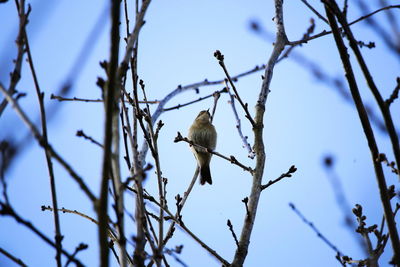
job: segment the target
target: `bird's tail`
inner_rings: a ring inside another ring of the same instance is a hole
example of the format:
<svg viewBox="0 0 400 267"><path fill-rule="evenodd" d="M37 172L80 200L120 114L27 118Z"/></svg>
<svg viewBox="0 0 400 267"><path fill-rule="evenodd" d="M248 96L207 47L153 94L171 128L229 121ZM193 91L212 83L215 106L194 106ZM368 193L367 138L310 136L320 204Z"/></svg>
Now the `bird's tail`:
<svg viewBox="0 0 400 267"><path fill-rule="evenodd" d="M203 185L207 182L210 184L212 184L212 182L210 170L209 164L204 164L200 169L200 184Z"/></svg>

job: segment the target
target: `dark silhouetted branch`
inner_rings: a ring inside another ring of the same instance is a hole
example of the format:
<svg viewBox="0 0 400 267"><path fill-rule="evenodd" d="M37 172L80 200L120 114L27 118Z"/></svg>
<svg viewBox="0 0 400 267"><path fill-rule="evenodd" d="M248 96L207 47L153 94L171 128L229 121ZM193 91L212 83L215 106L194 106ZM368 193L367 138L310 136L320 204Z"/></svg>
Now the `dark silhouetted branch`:
<svg viewBox="0 0 400 267"><path fill-rule="evenodd" d="M229 74L224 62L224 55L218 50L217 49L214 53L214 58L215 56L219 63L219 64L222 68L234 92L236 97L246 114L245 117L249 120L253 127L254 127L255 123L248 109L248 104L243 102L239 95L235 85L233 82L233 81Z"/></svg>
<svg viewBox="0 0 400 267"><path fill-rule="evenodd" d="M344 255L332 242L319 231L317 227L302 214L296 207L293 203L289 203L290 208L301 218L301 220L313 230L321 240L333 250L337 253L337 257L336 258L342 263L341 257L345 256Z"/></svg>
<svg viewBox="0 0 400 267"><path fill-rule="evenodd" d="M390 202L388 195L386 182L381 163L376 160L379 155L379 151L375 139L373 131L370 124L368 116L363 104L352 68L346 46L345 46L335 18L335 11L337 7L335 2L323 0L327 16L331 26L338 51L343 64L344 70L355 105L369 146L374 167L382 204L389 231L391 241L396 261L396 262L400 262L400 242Z"/></svg>
<svg viewBox="0 0 400 267"><path fill-rule="evenodd" d="M52 147L49 143L47 148L50 152L53 158L55 158L67 171L71 176L78 184L82 190L94 204L97 200L95 196L88 187L83 180L72 168ZM17 102L8 93L0 83L0 90L6 98L11 104L14 109L18 115L27 126L40 145L43 147L44 145L43 138L35 126L30 120L25 113L21 108Z"/></svg>
<svg viewBox="0 0 400 267"><path fill-rule="evenodd" d="M266 184L261 186L261 190L263 190L274 184L278 182L284 178L289 178L293 176L291 175L297 171L297 167L296 169L295 165L292 165L287 172L282 174L277 178L275 180L271 180Z"/></svg>
<svg viewBox="0 0 400 267"><path fill-rule="evenodd" d="M237 246L238 247L239 247L239 243L236 235L233 229L233 226L230 220L228 218L227 222L227 226L228 226L231 233Z"/></svg>
<svg viewBox="0 0 400 267"><path fill-rule="evenodd" d="M12 254L0 247L0 253L1 253L14 262L20 266L27 267L27 265L20 259L12 255Z"/></svg>

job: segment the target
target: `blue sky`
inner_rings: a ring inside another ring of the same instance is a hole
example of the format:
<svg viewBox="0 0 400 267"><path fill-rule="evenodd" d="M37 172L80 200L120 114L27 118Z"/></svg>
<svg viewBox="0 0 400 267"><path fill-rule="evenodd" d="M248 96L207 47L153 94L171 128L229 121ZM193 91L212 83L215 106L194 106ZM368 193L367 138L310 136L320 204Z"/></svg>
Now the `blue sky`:
<svg viewBox="0 0 400 267"><path fill-rule="evenodd" d="M336 90L317 80L308 69L289 57L276 66L266 107L264 136L267 158L263 181L268 182L295 165L299 169L292 178L284 180L264 191L260 201L255 225L245 266L338 266L334 253L290 209L288 203L292 202L333 243L346 254L354 258L363 257L354 234L343 224L344 216L337 204L328 176L322 164L324 155L333 155L335 159L334 171L341 180L349 205L362 204L369 224L379 224L383 215L368 147L355 108L340 96ZM97 77L105 75L98 62L109 58L109 18L103 15L109 1L73 1L51 2L31 1L32 9L28 31L34 61L42 90L52 117L49 123L49 139L54 148L72 165L98 196L102 159L101 149L74 135L80 129L97 140L103 140L104 109L101 103L66 102L61 104L49 98L51 94L57 94L69 75L73 74L73 88L69 96L93 99L102 97L96 83ZM223 72L213 54L218 48L225 56L225 64L233 76L266 62L272 50L272 44L249 30L250 21L256 20L272 34L276 28L273 22L274 10L272 1L192 1L172 0L151 2L139 40L138 74L145 81L148 98L160 100L179 85L224 78ZM225 222L230 219L238 236L246 213L241 199L249 195L252 178L239 168L215 156L211 163L213 186L196 185L183 211L184 224L229 262L234 256L235 244ZM49 236L54 235L52 214L40 210L41 205L52 205L44 153L35 142L31 142L6 174L10 199L15 209ZM165 125L160 133L159 146L163 176L168 177L167 198L170 209L175 210L174 197L186 190L195 169L195 160L186 144L172 142L178 130L184 135L199 111L212 107L212 98L181 109L164 113L161 118ZM9 218L0 217L0 246L11 251L31 266L50 266L54 264L54 251L26 229ZM365 42L376 41L376 49L362 51L384 99L388 97L395 86L395 79L399 69L399 62L365 24L360 23L352 27L357 37ZM79 258L89 266L98 266L97 228L93 223L71 214L60 214L65 248L71 251L81 242L89 244L89 249L79 253ZM214 122L218 134L217 151L225 155L233 155L246 165L255 166L254 161L248 158L237 133L228 95L220 97ZM14 2L0 4L0 15L4 25L0 31L0 81L8 86L8 73L13 69L12 60L16 55L14 41L18 29ZM345 78L332 36L328 35L296 48L296 52L315 62L330 76ZM55 163L55 169L59 206L96 216L88 200L64 169ZM286 1L284 5L285 26L289 40L299 40L309 25L310 17L316 20L316 33L328 28L299 1ZM168 247L184 244L180 258L190 266L219 266L218 262L182 231L177 230ZM25 62L18 89L29 94L19 102L32 120L39 122L38 104L28 66ZM0 137L22 141L28 134L27 129L9 106L0 119ZM243 100L249 104L251 115L260 89L262 71L239 80L236 86ZM223 85L200 88L200 93L188 91L171 100L167 107L186 102L222 89ZM95 24L96 37L85 52L86 62L79 61L79 73L70 71ZM374 101L359 71L355 67L361 93L366 102L379 114ZM380 150L393 160L389 139L374 127ZM253 145L253 135L250 126L238 104L244 133ZM144 187L150 192L157 193L156 177L151 170ZM391 108L395 124L399 127L400 105L397 101ZM350 0L349 19L356 19L361 14ZM397 178L385 167L387 184L398 184ZM133 214L134 197L127 193L126 208ZM389 243L381 262L383 267L388 261L391 249ZM10 262L0 254L0 266L10 266ZM126 222L130 237L136 229L131 222ZM377 20L386 25L384 13L376 15ZM121 160L124 178L130 174ZM316 8L324 14L319 2ZM111 258L112 265L116 266L115 258ZM171 259L172 266L180 266Z"/></svg>

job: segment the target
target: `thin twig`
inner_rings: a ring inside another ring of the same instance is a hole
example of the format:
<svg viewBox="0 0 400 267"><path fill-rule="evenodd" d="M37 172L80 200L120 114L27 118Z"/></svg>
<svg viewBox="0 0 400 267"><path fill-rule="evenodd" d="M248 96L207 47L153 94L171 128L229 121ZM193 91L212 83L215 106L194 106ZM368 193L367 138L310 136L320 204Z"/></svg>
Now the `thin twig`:
<svg viewBox="0 0 400 267"><path fill-rule="evenodd" d="M250 213L248 205L249 198L248 197L244 197L246 198L242 199L243 204L244 203L246 210L246 217L250 217Z"/></svg>
<svg viewBox="0 0 400 267"><path fill-rule="evenodd" d="M230 220L228 218L227 222L227 226L228 226L231 233L237 246L238 247L239 247L239 243L236 235L233 229L233 226Z"/></svg>
<svg viewBox="0 0 400 267"><path fill-rule="evenodd" d="M154 203L165 211L171 220L172 220L182 229L197 242L212 255L216 258L223 264L226 266L229 266L229 263L223 258L214 250L212 249L191 231L187 228L185 224L179 219L175 218L175 216L169 211L167 207L162 207L158 201L153 197L149 196L145 197L150 201Z"/></svg>
<svg viewBox="0 0 400 267"><path fill-rule="evenodd" d="M177 109L179 109L186 106L196 103L214 96L214 94L218 92L219 93L226 93L228 89L224 88L221 90L217 91L212 94L206 95L208 96L200 97L197 99L183 104L179 104L175 106L163 109L163 112L172 110Z"/></svg>
<svg viewBox="0 0 400 267"><path fill-rule="evenodd" d="M396 80L397 84L389 98L386 100L385 101L385 102L388 107L388 109L390 105L398 98L400 89L400 77L396 77L398 78Z"/></svg>
<svg viewBox="0 0 400 267"><path fill-rule="evenodd" d="M103 148L103 145L101 144L90 136L86 135L83 131L84 130L79 130L76 132L76 136L80 137L84 137L83 138L90 141L100 147Z"/></svg>
<svg viewBox="0 0 400 267"><path fill-rule="evenodd" d="M27 265L20 259L14 256L10 253L4 249L0 247L0 253L1 253L7 257L20 266L27 267Z"/></svg>
<svg viewBox="0 0 400 267"><path fill-rule="evenodd" d="M324 71L322 66L317 64L304 56L291 50L290 56L289 58L300 64L302 67L309 68L311 72L317 80L323 82L332 87L337 89L337 91L342 98L349 104L353 105L353 101L351 95L348 91L341 78L343 77L331 77ZM380 116L376 114L374 109L368 108L366 104L366 108L371 121L377 126L379 130L386 133L387 132L386 127ZM257 28L256 34L262 34L262 36L268 38L269 40L272 39L271 35L254 22L252 23L258 26L252 26ZM290 48L294 48L291 45L285 52L278 60L278 63L282 61Z"/></svg>
<svg viewBox="0 0 400 267"><path fill-rule="evenodd" d="M213 96L213 101L214 99L213 106L211 113L210 121L212 124L215 115L217 104L220 97L220 93L221 92L217 91L212 94Z"/></svg>
<svg viewBox="0 0 400 267"><path fill-rule="evenodd" d="M261 190L263 190L274 184L278 182L284 178L288 178L292 177L292 174L297 171L297 167L296 169L295 165L292 165L287 172L280 175L279 177L274 180L270 180L267 184L261 186Z"/></svg>
<svg viewBox="0 0 400 267"><path fill-rule="evenodd" d="M5 167L7 159L6 160L6 155L8 148L9 144L5 141L4 141L0 143L0 150L2 162L1 160L0 165L0 181L2 185L2 191L5 203L6 203L8 206L10 202L8 197L7 188L7 183L5 177Z"/></svg>
<svg viewBox="0 0 400 267"><path fill-rule="evenodd" d="M296 207L293 203L289 203L290 208L296 213L304 223L308 225L317 235L321 240L333 250L337 253L342 256L344 255L332 242L319 231L317 227L302 214Z"/></svg>
<svg viewBox="0 0 400 267"><path fill-rule="evenodd" d="M83 213L76 210L67 209L65 208L61 208L57 210L63 213L65 213L74 214L86 219L98 225L98 221L95 219ZM109 226L108 227L108 236L115 242L119 241L118 240L118 237L114 230ZM42 211L46 211L47 210L53 212L54 212L54 208L47 206L42 205L41 208ZM110 222L110 220L108 217L108 221Z"/></svg>
<svg viewBox="0 0 400 267"><path fill-rule="evenodd" d="M147 123L153 148L153 153L152 155L155 161L157 178L159 194L159 201L161 206L165 206L166 204L165 188L163 186L162 177L161 166L158 149L158 144L156 136L154 132L150 108L148 104L146 104L146 110L147 114L146 119ZM159 238L158 248L156 258L156 262L160 260L162 257L164 242L163 244L164 234L164 212L162 208L160 208L159 213L159 235L158 240ZM139 83L141 87L145 102L147 99L144 82L140 79Z"/></svg>
<svg viewBox="0 0 400 267"><path fill-rule="evenodd" d="M144 25L144 17L149 5L151 1L152 0L143 0L142 3L139 13L136 14L136 18L135 25L133 30L129 36L126 47L124 56L122 61L118 69L118 77L122 77L125 76L126 71L127 71L132 54L134 50L134 48L137 43L138 38L141 27Z"/></svg>
<svg viewBox="0 0 400 267"><path fill-rule="evenodd" d="M24 219L18 214L15 211L11 206L6 204L2 202L0 202L0 215L6 216L10 216L16 220L19 223L23 225L32 231L46 243L56 249L57 245L49 238L30 222ZM83 267L84 266L80 261L73 257L73 256L63 249L60 252L73 262L79 266Z"/></svg>
<svg viewBox="0 0 400 267"><path fill-rule="evenodd" d="M80 251L85 250L89 247L87 244L81 243L75 248L74 254L73 252L72 256L75 257ZM71 261L72 260L68 259L64 266L67 267Z"/></svg>
<svg viewBox="0 0 400 267"><path fill-rule="evenodd" d="M293 43L293 44L289 42L290 45L283 54L278 60L278 63L289 56L289 54L293 51L295 47L302 45L301 43ZM307 29L303 36L302 40L305 40L309 38L314 31L315 29L315 22L313 18L311 18L310 21L310 25Z"/></svg>
<svg viewBox="0 0 400 267"><path fill-rule="evenodd" d="M84 102L89 103L103 103L104 101L105 100L99 99L90 99L80 98L74 97L70 98L59 96L57 96L53 94L51 94L50 99L55 100L57 100L61 102L66 101ZM151 101L139 101L139 103L148 104L157 104L161 101L155 100ZM128 102L127 100L126 102Z"/></svg>
<svg viewBox="0 0 400 267"><path fill-rule="evenodd" d="M200 167L196 166L196 169L192 179L189 185L187 190L185 191L182 199L180 202L180 206L175 215L175 218L178 219L180 215L180 213L185 203L191 192L198 177L199 172L199 168ZM170 226L165 237L163 241L165 245L172 236L175 229L175 221L173 221Z"/></svg>
<svg viewBox="0 0 400 267"><path fill-rule="evenodd" d="M328 20L324 17L311 5L305 0L300 0L316 15L318 15L316 16L325 22L325 23L329 25L329 24Z"/></svg>
<svg viewBox="0 0 400 267"><path fill-rule="evenodd" d="M44 145L43 138L35 126L27 116L25 112L21 109L20 105L11 96L0 84L0 90L9 102L25 124L26 124L30 131L37 140L39 144L43 147ZM97 200L96 198L84 181L72 168L52 147L49 143L47 149L48 149L52 156L54 158L66 169L71 176L78 184L83 191L94 204Z"/></svg>
<svg viewBox="0 0 400 267"><path fill-rule="evenodd" d="M368 254L365 244L358 234L354 230L356 226L354 219L351 213L351 206L348 201L345 194L343 186L338 176L335 171L334 166L335 161L333 156L328 155L324 158L323 162L326 172L338 206L341 210L343 214L344 218L344 222L351 234L354 235L361 248Z"/></svg>
<svg viewBox="0 0 400 267"><path fill-rule="evenodd" d="M225 156L217 152L194 143L195 142L190 141L187 137L182 137L182 136L179 131L177 134L177 135L174 140L175 144L177 142L183 141L186 142L191 145L204 150L204 151L222 158L234 164L251 173L252 175L254 172L254 170L250 167L248 167L239 162L235 157L231 155L230 157Z"/></svg>
<svg viewBox="0 0 400 267"><path fill-rule="evenodd" d="M230 101L229 101L236 120L236 127L238 131L238 133L243 143L243 147L244 147L247 149L249 158L254 159L255 155L255 153L248 141L248 137L243 135L242 131L241 122L238 113L236 109L235 103L235 99L233 95L231 94L230 89L228 85L225 80L225 85L227 89L228 93L230 97Z"/></svg>
<svg viewBox="0 0 400 267"><path fill-rule="evenodd" d="M61 259L62 241L63 237L61 233L59 216L58 211L58 204L57 200L55 179L54 175L53 164L51 158L51 154L48 148L49 146L47 131L47 125L45 108L44 101L44 93L41 91L36 73L33 63L33 60L31 52L29 43L28 36L24 29L24 35L26 50L28 57L28 61L31 71L38 99L39 104L42 127L42 134L46 159L50 181L50 187L51 191L52 203L55 209L54 215L55 235L55 242L57 246L57 252L56 256L57 266L61 267L62 264Z"/></svg>
<svg viewBox="0 0 400 267"><path fill-rule="evenodd" d="M371 17L364 21L369 25L371 30L375 31L375 32L383 41L390 50L392 50L393 54L391 55L397 56L400 60L400 47L396 41L398 41L393 38L393 34L387 31L384 27L384 23L379 22L379 23L376 21L374 17ZM363 1L358 0L353 3L357 4L361 12L366 13L370 12L370 11L367 4ZM400 8L400 6L397 7Z"/></svg>
<svg viewBox="0 0 400 267"><path fill-rule="evenodd" d="M400 5L391 5L379 9L366 15L362 16L359 18L349 23L348 26L350 26L361 21L365 20L370 17L382 11L387 10L394 8L400 8ZM318 38L332 33L332 31L328 31L324 30L323 31L317 34L311 36L307 39L303 39L296 41L291 41L290 44L293 45L304 43L308 43L307 42ZM338 29L341 30L341 28Z"/></svg>
<svg viewBox="0 0 400 267"><path fill-rule="evenodd" d="M377 267L378 265L378 256L373 249L371 240L369 236L369 234L377 228L376 224L371 227L365 227L366 225L366 216L363 215L362 210L362 206L358 204L356 204L352 211L356 216L358 223L358 227L356 228L356 232L360 234L361 234L362 238L363 238L366 245L368 256L369 256L368 261L368 266L373 267Z"/></svg>
<svg viewBox="0 0 400 267"><path fill-rule="evenodd" d="M255 123L248 109L248 103L244 104L237 91L232 79L229 74L224 62L224 55L218 50L217 49L214 53L214 57L217 59L219 64L222 68L235 94L235 95L246 114L245 117L249 120L253 127L255 126Z"/></svg>
<svg viewBox="0 0 400 267"><path fill-rule="evenodd" d="M95 219L83 213L76 210L72 210L63 208L61 208L57 210L63 213L66 213L75 214L84 218L96 224L98 224L98 221ZM53 212L56 210L50 206L46 206L42 205L41 208L42 211L44 211L48 210Z"/></svg>

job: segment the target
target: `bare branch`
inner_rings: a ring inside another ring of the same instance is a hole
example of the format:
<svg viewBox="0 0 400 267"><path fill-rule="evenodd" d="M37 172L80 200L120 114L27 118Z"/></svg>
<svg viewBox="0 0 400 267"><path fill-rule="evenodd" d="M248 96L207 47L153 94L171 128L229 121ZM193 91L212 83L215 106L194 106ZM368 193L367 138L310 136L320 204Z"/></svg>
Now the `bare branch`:
<svg viewBox="0 0 400 267"><path fill-rule="evenodd" d="M338 254L339 257L336 258L342 263L340 257L344 256L344 254L326 237L322 234L314 224L315 223L310 222L296 207L293 203L289 203L290 208L299 216L301 220L311 228L323 242L327 245Z"/></svg>
<svg viewBox="0 0 400 267"><path fill-rule="evenodd" d="M232 108L232 110L236 119L236 126L239 135L242 140L243 144L243 146L247 149L249 158L254 159L255 155L255 153L253 149L248 142L248 137L243 135L241 125L241 121L237 112L235 104L235 99L233 95L231 94L230 89L226 81L225 80L225 85L227 89L228 93L230 97L230 101L229 102Z"/></svg>
<svg viewBox="0 0 400 267"><path fill-rule="evenodd" d="M212 249L191 231L190 231L182 221L181 219L177 218L165 207L161 206L159 202L157 202L155 198L150 196L145 197L150 201L154 203L161 208L167 213L169 217L168 218L172 220L182 229L197 242L212 255L216 258L223 264L226 266L229 266L229 263L223 258L214 250Z"/></svg>
<svg viewBox="0 0 400 267"><path fill-rule="evenodd" d="M329 24L328 20L315 9L314 9L312 5L311 5L305 0L300 0L316 15L318 15L316 16L325 22L325 23L329 25Z"/></svg>
<svg viewBox="0 0 400 267"><path fill-rule="evenodd" d="M177 135L174 140L175 144L177 142L183 141L188 143L192 146L194 146L198 148L205 150L204 151L209 153L220 157L242 168L242 169L247 171L253 174L254 170L250 167L248 167L240 163L235 157L231 155L230 157L225 156L217 152L213 151L212 150L201 146L196 144L188 139L189 138L184 137L183 138L179 131L177 134Z"/></svg>
<svg viewBox="0 0 400 267"><path fill-rule="evenodd" d="M212 94L213 95L214 103L213 101L213 106L210 119L211 123L213 122L214 117L216 110L217 104L220 97L220 93L221 92L217 91Z"/></svg>
<svg viewBox="0 0 400 267"><path fill-rule="evenodd" d="M246 197L241 201L245 204L246 212L246 216L249 217L250 217L250 213L248 205L249 198L247 197Z"/></svg>
<svg viewBox="0 0 400 267"><path fill-rule="evenodd" d="M199 97L198 99L182 104L179 104L175 106L168 108L163 109L163 112L181 108L201 101L209 98L214 96L214 94L219 93L226 93L228 89L224 88L221 90L217 91L213 93L203 97Z"/></svg>
<svg viewBox="0 0 400 267"><path fill-rule="evenodd" d="M230 220L228 218L227 222L227 226L228 226L231 233L234 239L237 246L238 247L239 247L239 243L236 235L233 229L233 226Z"/></svg>
<svg viewBox="0 0 400 267"><path fill-rule="evenodd" d="M400 77L396 77L398 78L396 80L397 84L389 98L385 101L386 105L389 107L398 97L400 89Z"/></svg>
<svg viewBox="0 0 400 267"><path fill-rule="evenodd" d="M335 15L339 17L348 37L352 48L355 53L361 67L369 85L382 111L392 144L397 163L400 161L400 156L399 141L393 125L389 111L384 107L381 106L381 100L379 100L380 95L372 80L368 77L369 73L367 68L358 49L357 45L354 46L354 38L348 26L341 15L339 15L338 7L334 1L327 2L323 0L327 16L331 26L338 51L340 55L353 99L362 125L363 130L367 140L373 162L381 200L391 239L392 247L396 261L400 263L400 242L390 202L388 195L386 182L381 163L376 161L379 155L379 151L369 119L359 92L358 87L346 47L344 43L336 21Z"/></svg>
<svg viewBox="0 0 400 267"><path fill-rule="evenodd" d="M121 190L119 176L119 129L118 125L119 113L118 107L120 87L120 81L118 73L118 65L119 45L120 33L119 29L120 17L120 1L112 1L111 6L111 24L110 41L111 43L109 59L109 64L107 64L107 69L108 81L103 91L105 108L104 141L102 172L101 178L100 197L97 208L98 218L98 228L100 256L100 267L109 267L109 249L107 236L108 214L108 193L110 174L111 174L115 191L117 220L118 221L119 235L118 243L120 247L120 262L123 267L127 267L125 252L125 245L126 241L124 233L123 222L123 194L119 191Z"/></svg>
<svg viewBox="0 0 400 267"><path fill-rule="evenodd" d="M76 132L76 136L80 137L84 137L83 138L90 141L98 146L102 148L104 148L102 144L101 145L98 141L94 140L91 136L86 135L83 131L84 130L79 130Z"/></svg>
<svg viewBox="0 0 400 267"><path fill-rule="evenodd" d="M146 104L146 113L147 113L145 118L148 124L149 133L151 141L151 144L153 148L152 155L155 161L157 178L159 194L159 202L162 207L166 205L165 183L163 187L162 177L161 166L158 149L158 144L156 136L154 132L150 108L148 104ZM159 213L159 233L158 240L159 238L157 253L156 258L156 262L162 258L163 250L164 242L163 244L164 232L164 212L162 208L160 208ZM144 82L140 79L139 83L142 90L145 102L147 99ZM162 126L158 127L158 131L160 130ZM159 263L156 265L160 265ZM137 98L136 101L137 104Z"/></svg>
<svg viewBox="0 0 400 267"><path fill-rule="evenodd" d="M248 110L248 103L244 104L237 91L232 79L229 74L225 65L224 61L224 57L220 51L218 50L217 49L214 53L214 58L215 56L219 63L219 64L222 68L234 92L236 97L241 105L246 114L245 118L246 117L249 120L253 127L255 126L255 123L251 115Z"/></svg>
<svg viewBox="0 0 400 267"><path fill-rule="evenodd" d="M295 165L292 165L287 172L282 174L277 178L275 180L271 180L266 184L261 186L261 190L263 190L274 184L278 182L284 178L289 178L293 176L291 175L297 171L297 167L296 169Z"/></svg>
<svg viewBox="0 0 400 267"><path fill-rule="evenodd" d="M135 25L133 30L129 36L126 47L125 54L121 63L118 69L118 73L117 77L121 77L125 76L126 71L127 71L130 59L131 59L134 48L137 43L138 38L141 27L144 25L144 17L149 5L151 1L152 0L143 0L142 5L139 12L136 17Z"/></svg>
<svg viewBox="0 0 400 267"><path fill-rule="evenodd" d="M391 5L379 9L366 15L362 16L359 18L347 24L350 26L361 21L365 20L370 17L382 11L391 9L396 8L400 8L400 5ZM324 30L324 31L309 37L308 39L303 39L296 41L291 41L290 44L292 44L307 43L307 42L318 38L332 33L332 31L328 31ZM341 28L338 29L341 30Z"/></svg>
<svg viewBox="0 0 400 267"><path fill-rule="evenodd" d="M49 238L30 222L24 219L18 214L15 211L11 206L2 202L0 202L0 215L5 216L10 216L16 220L19 223L23 225L32 231L46 243L56 249L57 245ZM84 265L78 260L73 257L73 256L63 249L62 248L61 253L64 255L78 266L83 267Z"/></svg>
<svg viewBox="0 0 400 267"><path fill-rule="evenodd" d="M194 174L190 184L189 184L188 188L184 193L184 195L182 199L180 200L179 205L179 209L177 209L175 216L176 221L178 218L179 220L181 210L183 209L185 203L191 192L198 177L199 173L199 167L197 166ZM163 241L165 246L169 239L172 238L173 233L175 229L175 221L173 221L169 228L165 237Z"/></svg>
<svg viewBox="0 0 400 267"><path fill-rule="evenodd" d="M87 244L81 243L75 248L74 254L73 252L72 256L74 257L81 251L86 250L89 246ZM65 267L67 267L71 261L69 258L65 265Z"/></svg>
<svg viewBox="0 0 400 267"><path fill-rule="evenodd" d="M275 65L284 48L288 43L284 27L283 12L283 0L275 0L275 15L274 19L276 26L276 41L274 45L274 48L266 66L265 73L256 106L256 110L253 128L254 136L254 150L256 154L256 165L254 173L252 173L253 179L249 200L249 214L245 217L239 241L239 246L235 253L235 255L232 263L232 267L237 267L242 266L247 255L256 214L261 192L261 184L266 160L263 138L263 124L266 100L270 91L270 85Z"/></svg>
<svg viewBox="0 0 400 267"><path fill-rule="evenodd" d="M16 40L17 48L18 48L17 57L15 61L15 65L14 69L11 74L10 84L7 91L11 97L16 91L16 87L20 79L22 66L23 56L25 52L25 44L24 40L25 36L25 28L28 21L28 17L31 11L30 5L28 6L28 10L29 11L25 12L25 0L21 0L21 2L16 1L17 8L19 19L19 28L18 35ZM7 99L4 99L0 105L0 116L1 116L6 107L8 103Z"/></svg>
<svg viewBox="0 0 400 267"><path fill-rule="evenodd" d="M27 265L20 259L14 256L10 253L4 249L0 247L0 253L1 253L7 257L20 266L27 267Z"/></svg>
<svg viewBox="0 0 400 267"><path fill-rule="evenodd" d="M91 201L95 203L97 199L85 183L84 181L72 168L52 147L49 143L47 148L52 156L54 158L66 169L71 176L78 184ZM38 142L43 148L44 146L43 138L37 129L24 112L16 101L16 100L12 98L8 92L0 85L0 90L6 98L8 102L9 101L16 112L27 126Z"/></svg>
<svg viewBox="0 0 400 267"><path fill-rule="evenodd" d="M28 61L31 71L38 99L41 119L42 127L42 134L44 145L46 159L50 181L50 188L52 200L52 203L55 209L54 215L55 235L55 242L57 246L57 252L56 256L57 266L61 267L62 264L61 259L62 241L63 237L61 233L59 217L58 210L58 205L55 180L52 160L51 159L51 153L48 148L49 147L47 129L47 124L45 108L44 103L44 92L41 91L36 73L34 66L30 47L27 33L24 28L24 35L26 50L28 57ZM23 3L19 6L22 8Z"/></svg>
<svg viewBox="0 0 400 267"><path fill-rule="evenodd" d="M61 102L66 101L87 102L85 103L103 103L104 101L105 100L99 99L90 99L78 98L76 97L70 98L59 96L57 96L53 94L51 94L50 99L55 100L57 100ZM151 101L139 101L139 103L148 104L157 104L161 101L155 100Z"/></svg>

